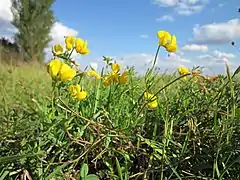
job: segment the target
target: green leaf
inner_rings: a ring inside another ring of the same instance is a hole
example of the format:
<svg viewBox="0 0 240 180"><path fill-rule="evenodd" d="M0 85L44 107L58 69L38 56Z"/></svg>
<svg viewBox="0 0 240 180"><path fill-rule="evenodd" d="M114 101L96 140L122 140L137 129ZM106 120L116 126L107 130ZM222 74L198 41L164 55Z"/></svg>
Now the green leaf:
<svg viewBox="0 0 240 180"><path fill-rule="evenodd" d="M119 162L116 156L116 163L118 174L121 180L123 180L123 176L121 167Z"/></svg>
<svg viewBox="0 0 240 180"><path fill-rule="evenodd" d="M88 173L88 165L85 163L84 163L81 168L80 172L80 176L85 179Z"/></svg>
<svg viewBox="0 0 240 180"><path fill-rule="evenodd" d="M93 174L90 174L86 176L86 180L98 180L99 179L97 175Z"/></svg>
<svg viewBox="0 0 240 180"><path fill-rule="evenodd" d="M51 179L60 173L60 171L68 165L69 164L64 164L60 166L57 166L52 173L45 178L46 180L50 179L49 180Z"/></svg>
<svg viewBox="0 0 240 180"><path fill-rule="evenodd" d="M4 180L5 178L9 173L9 171L3 171L5 172L1 175L0 180Z"/></svg>

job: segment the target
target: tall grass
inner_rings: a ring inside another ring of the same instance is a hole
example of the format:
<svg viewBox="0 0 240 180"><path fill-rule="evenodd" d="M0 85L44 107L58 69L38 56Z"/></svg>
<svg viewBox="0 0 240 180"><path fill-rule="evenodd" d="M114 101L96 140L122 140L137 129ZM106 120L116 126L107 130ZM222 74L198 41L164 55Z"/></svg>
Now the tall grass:
<svg viewBox="0 0 240 180"><path fill-rule="evenodd" d="M240 85L238 74L239 69L232 76L227 69L227 77L220 76L218 80L212 81L203 78L201 82L195 82L190 77L185 81L177 75L156 75L150 84L150 92L157 93L159 106L153 110L144 107L144 102L141 96L146 87L145 80L131 76L127 85L104 87L101 81L83 78L82 83L89 95L85 100L79 103L70 98L67 92L62 88L59 94L54 111L51 108L51 79L42 65L31 65L18 66L0 65L0 120L1 124L0 131L0 179L20 179L26 177L34 179L78 179L95 178L94 173L101 179L239 179L240 165L240 101L239 97Z"/></svg>

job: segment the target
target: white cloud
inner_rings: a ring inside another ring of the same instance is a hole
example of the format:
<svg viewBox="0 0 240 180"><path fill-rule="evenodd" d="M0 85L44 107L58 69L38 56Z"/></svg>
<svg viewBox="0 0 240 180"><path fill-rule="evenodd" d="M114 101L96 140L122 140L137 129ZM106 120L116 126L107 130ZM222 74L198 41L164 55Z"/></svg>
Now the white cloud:
<svg viewBox="0 0 240 180"><path fill-rule="evenodd" d="M216 49L213 53L214 56L221 59L222 58L227 58L231 59L237 57L235 55L231 53L221 52L217 50Z"/></svg>
<svg viewBox="0 0 240 180"><path fill-rule="evenodd" d="M190 44L188 45L186 45L182 47L183 52L184 51L193 52L207 52L208 50L208 46L204 45Z"/></svg>
<svg viewBox="0 0 240 180"><path fill-rule="evenodd" d="M11 21L13 18L13 16L11 10L11 0L0 0L0 18L7 21Z"/></svg>
<svg viewBox="0 0 240 180"><path fill-rule="evenodd" d="M51 30L50 34L53 40L52 41L50 44L52 45L55 44L63 44L64 42L64 36L76 36L78 35L78 31L75 30L66 26L59 22L56 22L53 26Z"/></svg>
<svg viewBox="0 0 240 180"><path fill-rule="evenodd" d="M145 34L141 34L143 35L140 35L140 38L146 39L149 38L149 35Z"/></svg>
<svg viewBox="0 0 240 180"><path fill-rule="evenodd" d="M173 7L175 11L176 12L180 15L186 15L186 16L199 12L205 7L208 2L208 0L153 0L154 4L157 4L162 7Z"/></svg>
<svg viewBox="0 0 240 180"><path fill-rule="evenodd" d="M156 19L158 21L172 21L170 22L174 21L174 18L172 16L168 15L165 15L161 17Z"/></svg>
<svg viewBox="0 0 240 180"><path fill-rule="evenodd" d="M206 44L225 44L240 38L240 19L233 19L227 22L219 23L208 24L200 26L198 25L194 28L193 29L193 35L194 37L193 42L197 43Z"/></svg>
<svg viewBox="0 0 240 180"><path fill-rule="evenodd" d="M232 64L232 61L230 61L236 57L234 54L230 53L223 52L216 50L214 51L210 54L199 55L201 56L197 57L202 60L206 60L204 61L211 63L215 63L226 64L224 63Z"/></svg>

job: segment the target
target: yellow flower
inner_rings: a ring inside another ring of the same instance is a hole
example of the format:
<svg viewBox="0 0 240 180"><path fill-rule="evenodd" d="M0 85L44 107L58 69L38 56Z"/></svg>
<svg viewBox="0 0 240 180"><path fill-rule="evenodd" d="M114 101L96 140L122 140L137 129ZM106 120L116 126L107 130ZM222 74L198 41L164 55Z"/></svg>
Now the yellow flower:
<svg viewBox="0 0 240 180"><path fill-rule="evenodd" d="M121 68L120 64L115 63L111 65L112 72L114 73L118 73L119 72Z"/></svg>
<svg viewBox="0 0 240 180"><path fill-rule="evenodd" d="M53 77L56 77L58 74L61 68L62 64L63 63L59 60L57 59L53 59L55 60L50 61L47 66L47 70L49 74Z"/></svg>
<svg viewBox="0 0 240 180"><path fill-rule="evenodd" d="M111 82L111 80L109 76L105 76L107 77L104 77L103 82L104 87L105 86L109 86Z"/></svg>
<svg viewBox="0 0 240 180"><path fill-rule="evenodd" d="M69 89L70 95L80 101L86 98L87 94L87 92L85 91L81 91L81 89L80 85L73 85L69 86Z"/></svg>
<svg viewBox="0 0 240 180"><path fill-rule="evenodd" d="M84 55L88 54L89 52L89 50L87 46L88 45L87 41L82 40L84 39L78 38L77 37L75 44L76 44L76 48L75 46L76 50L76 52L81 54Z"/></svg>
<svg viewBox="0 0 240 180"><path fill-rule="evenodd" d="M128 73L126 70L125 73L124 71L120 77L120 81L119 79L120 84L124 84L128 82Z"/></svg>
<svg viewBox="0 0 240 180"><path fill-rule="evenodd" d="M112 72L110 76L110 78L114 83L118 83L119 79L119 75L117 73L113 72Z"/></svg>
<svg viewBox="0 0 240 180"><path fill-rule="evenodd" d="M79 100L80 101L86 98L87 94L87 92L85 91L82 91L78 92L76 97L78 101Z"/></svg>
<svg viewBox="0 0 240 180"><path fill-rule="evenodd" d="M165 47L168 52L175 52L176 51L178 47L176 43L177 39L176 41L176 36L172 36L171 41L170 43L165 45Z"/></svg>
<svg viewBox="0 0 240 180"><path fill-rule="evenodd" d="M145 98L146 98L151 102L148 102L148 107L151 109L153 109L157 107L158 106L157 97L152 94L145 92L144 94Z"/></svg>
<svg viewBox="0 0 240 180"><path fill-rule="evenodd" d="M159 45L161 46L165 46L169 43L171 42L171 36L169 32L165 31L160 30L162 31L158 31L157 35L159 39Z"/></svg>
<svg viewBox="0 0 240 180"><path fill-rule="evenodd" d="M188 68L184 67L179 67L178 70L179 74L182 75L190 73Z"/></svg>
<svg viewBox="0 0 240 180"><path fill-rule="evenodd" d="M77 93L81 91L81 89L80 85L70 85L69 87L69 91L71 95L71 96L76 97Z"/></svg>
<svg viewBox="0 0 240 180"><path fill-rule="evenodd" d="M155 99L155 101L148 103L148 107L151 109L153 109L157 107L158 105L158 103Z"/></svg>
<svg viewBox="0 0 240 180"><path fill-rule="evenodd" d="M64 63L63 62L59 73L60 77L60 80L64 82L70 80L72 80L76 75L76 71L73 69L68 65Z"/></svg>
<svg viewBox="0 0 240 180"><path fill-rule="evenodd" d="M90 69L92 70L89 70L86 72L87 76L91 77L95 77L96 79L100 79L101 78L100 74L99 74L94 70Z"/></svg>
<svg viewBox="0 0 240 180"><path fill-rule="evenodd" d="M180 67L179 66L178 71L180 75L184 75L190 73L188 68L184 67ZM185 76L184 79L185 80L188 78Z"/></svg>
<svg viewBox="0 0 240 180"><path fill-rule="evenodd" d="M59 55L63 53L63 47L59 44L57 44L53 46L52 49L52 53L55 55Z"/></svg>
<svg viewBox="0 0 240 180"><path fill-rule="evenodd" d="M70 49L74 48L75 42L75 37L71 36L66 36L65 41L67 51L68 50L72 50Z"/></svg>

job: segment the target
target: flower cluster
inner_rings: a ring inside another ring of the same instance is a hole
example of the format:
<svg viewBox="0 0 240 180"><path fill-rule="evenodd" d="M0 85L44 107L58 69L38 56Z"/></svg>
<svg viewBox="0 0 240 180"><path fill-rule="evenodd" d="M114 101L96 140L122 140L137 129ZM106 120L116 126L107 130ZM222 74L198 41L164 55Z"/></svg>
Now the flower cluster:
<svg viewBox="0 0 240 180"><path fill-rule="evenodd" d="M47 70L50 75L54 78L56 78L61 81L64 82L71 80L76 76L76 70L75 70L65 63L57 59L52 59L54 60L51 60L47 67Z"/></svg>
<svg viewBox="0 0 240 180"><path fill-rule="evenodd" d="M115 83L124 84L128 82L128 73L129 72L125 71L121 74L120 72L121 68L120 64L114 63L112 64L111 65L111 70L112 70L109 74L105 76L103 82L104 86L108 86L112 83Z"/></svg>
<svg viewBox="0 0 240 180"><path fill-rule="evenodd" d="M65 38L65 42L66 50L69 51L73 51L75 49L76 52L80 54L85 55L89 53L90 52L88 48L88 44L87 41L82 40L84 39L74 37L72 36L66 36ZM58 56L64 54L64 48L59 44L55 44L57 45L54 45L52 49L52 53L56 56Z"/></svg>
<svg viewBox="0 0 240 180"><path fill-rule="evenodd" d="M59 81L64 82L73 80L73 78L77 75L77 71L71 67L71 63L76 65L77 64L69 59L74 49L75 49L77 53L84 55L88 54L89 50L87 46L87 41L85 41L80 38L76 38L72 36L68 36L66 37L65 38L65 42L66 50L64 53L64 47L59 44L55 45L52 47L52 51L53 55L59 57L59 59L54 58L48 63L47 68L48 73L49 73L55 82ZM80 101L86 98L87 94L87 92L82 89L79 84L75 84L77 85L70 85L69 88L69 92L72 97ZM64 63L60 58L64 59L65 61Z"/></svg>
<svg viewBox="0 0 240 180"><path fill-rule="evenodd" d="M93 69L91 69L87 71L86 74L87 76L92 77L93 77L98 80L101 79L101 75L95 70Z"/></svg>
<svg viewBox="0 0 240 180"><path fill-rule="evenodd" d="M177 43L176 36L173 35L172 37L171 34L169 32L165 31L161 31L163 30L159 31L158 31L157 35L159 39L159 46L163 46L168 52L175 52L178 48Z"/></svg>

